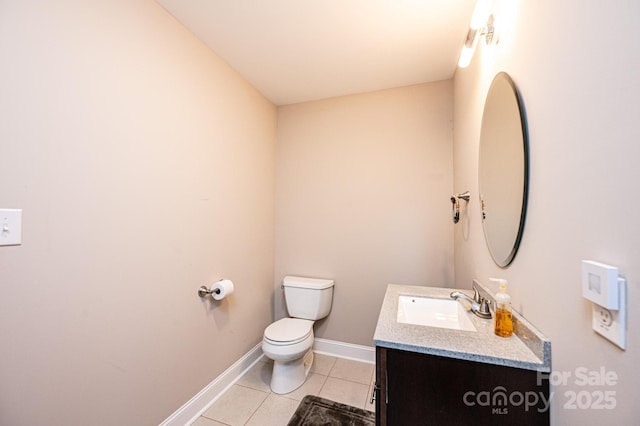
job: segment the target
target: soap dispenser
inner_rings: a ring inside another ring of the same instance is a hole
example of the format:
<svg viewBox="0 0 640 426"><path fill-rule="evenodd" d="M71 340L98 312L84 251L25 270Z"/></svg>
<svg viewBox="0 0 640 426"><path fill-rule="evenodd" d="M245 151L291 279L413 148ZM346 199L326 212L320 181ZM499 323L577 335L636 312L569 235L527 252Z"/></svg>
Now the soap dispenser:
<svg viewBox="0 0 640 426"><path fill-rule="evenodd" d="M511 301L510 296L506 292L507 281L503 279L499 279L491 278L490 280L497 282L499 285L499 291L495 296L495 310L494 314L495 320L494 331L496 335L503 337L510 337L513 333L513 323Z"/></svg>

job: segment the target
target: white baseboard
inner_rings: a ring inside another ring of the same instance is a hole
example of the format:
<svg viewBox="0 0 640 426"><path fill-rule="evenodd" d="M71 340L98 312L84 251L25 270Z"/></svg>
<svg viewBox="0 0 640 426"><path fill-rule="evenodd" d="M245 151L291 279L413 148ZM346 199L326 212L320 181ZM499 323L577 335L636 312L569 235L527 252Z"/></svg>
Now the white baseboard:
<svg viewBox="0 0 640 426"><path fill-rule="evenodd" d="M165 420L158 426L183 426L191 424L201 415L223 394L255 364L261 360L263 355L260 342L241 358ZM349 359L367 363L375 364L375 348L319 338L315 338L313 348L314 352L326 355Z"/></svg>
<svg viewBox="0 0 640 426"><path fill-rule="evenodd" d="M262 358L263 354L261 347L262 342L260 342L219 376L165 420L159 426L183 426L191 424L203 413L243 375L249 369Z"/></svg>
<svg viewBox="0 0 640 426"><path fill-rule="evenodd" d="M372 364L375 364L375 348L373 347L358 345L336 341L318 338L315 338L313 348L314 352L322 354L364 362Z"/></svg>

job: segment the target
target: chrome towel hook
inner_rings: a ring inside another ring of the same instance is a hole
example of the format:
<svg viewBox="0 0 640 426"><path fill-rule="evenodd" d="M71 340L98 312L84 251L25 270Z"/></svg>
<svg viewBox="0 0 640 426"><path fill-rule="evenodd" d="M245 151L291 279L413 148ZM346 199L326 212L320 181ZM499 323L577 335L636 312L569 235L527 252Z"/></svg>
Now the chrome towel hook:
<svg viewBox="0 0 640 426"><path fill-rule="evenodd" d="M468 203L470 199L470 191L465 191L464 193L456 194L451 196L450 200L452 204L452 212L453 220L454 224L458 223L460 218L460 204L459 200L462 199Z"/></svg>

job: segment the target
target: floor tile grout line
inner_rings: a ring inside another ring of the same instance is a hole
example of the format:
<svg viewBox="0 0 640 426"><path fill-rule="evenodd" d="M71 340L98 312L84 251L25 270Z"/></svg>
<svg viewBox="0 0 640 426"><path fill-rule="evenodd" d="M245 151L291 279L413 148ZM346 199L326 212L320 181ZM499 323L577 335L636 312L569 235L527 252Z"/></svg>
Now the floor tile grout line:
<svg viewBox="0 0 640 426"><path fill-rule="evenodd" d="M258 406L249 417L245 423L243 424L246 425L250 422L251 418L253 418L262 406L267 400L271 394L273 394L274 393L270 390L269 392L260 391L266 393L266 396Z"/></svg>
<svg viewBox="0 0 640 426"><path fill-rule="evenodd" d="M268 392L264 392L266 391L259 389L255 389L257 388L248 385L239 383L235 383L234 386L238 386L256 391L268 394L266 395L273 393L270 389Z"/></svg>
<svg viewBox="0 0 640 426"><path fill-rule="evenodd" d="M367 386L369 387L372 386L370 383L365 383L347 379L337 376L326 376L332 378L337 379L351 383Z"/></svg>
<svg viewBox="0 0 640 426"><path fill-rule="evenodd" d="M246 422L243 423L243 425L247 425L256 414L260 408L265 402L268 399L272 392L268 392L267 395L258 406L252 413L249 417Z"/></svg>
<svg viewBox="0 0 640 426"><path fill-rule="evenodd" d="M227 423L221 421L207 416L203 414L202 414L198 417L204 417L204 418L226 426L232 426Z"/></svg>
<svg viewBox="0 0 640 426"><path fill-rule="evenodd" d="M322 385L318 391L317 395L315 396L319 396L322 392L324 388L325 387L329 377L331 376L327 375L324 380Z"/></svg>

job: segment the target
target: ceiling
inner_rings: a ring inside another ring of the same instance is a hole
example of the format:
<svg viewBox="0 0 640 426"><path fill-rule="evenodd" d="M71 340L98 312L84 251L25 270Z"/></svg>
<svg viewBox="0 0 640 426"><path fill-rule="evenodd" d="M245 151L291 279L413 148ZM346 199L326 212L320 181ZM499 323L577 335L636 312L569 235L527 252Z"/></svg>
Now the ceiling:
<svg viewBox="0 0 640 426"><path fill-rule="evenodd" d="M282 105L447 79L453 76L474 7L475 0L197 0L155 0L276 105Z"/></svg>

